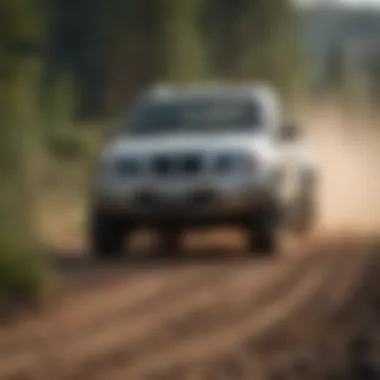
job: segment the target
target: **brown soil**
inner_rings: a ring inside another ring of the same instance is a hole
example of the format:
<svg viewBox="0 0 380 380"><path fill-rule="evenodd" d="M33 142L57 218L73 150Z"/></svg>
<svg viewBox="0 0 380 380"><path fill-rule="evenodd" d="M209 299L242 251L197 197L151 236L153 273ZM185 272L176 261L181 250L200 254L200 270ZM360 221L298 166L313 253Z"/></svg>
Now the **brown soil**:
<svg viewBox="0 0 380 380"><path fill-rule="evenodd" d="M318 370L331 370L331 364L325 360L335 357L334 366L344 365L343 354L348 335L354 334L357 321L367 318L365 307L357 307L364 299L362 294L364 282L373 281L372 269L380 263L379 241L352 237L343 239L331 239L310 242L283 254L276 261L232 258L213 260L192 259L177 263L124 263L104 265L90 264L83 256L60 256L58 262L62 276L62 288L55 301L42 310L3 325L0 330L0 379L184 379L193 376L198 379L221 378L252 379L268 378L268 372L278 368L284 374L298 355L311 352L312 358L321 362L316 364ZM227 371L236 371L233 378Z"/></svg>

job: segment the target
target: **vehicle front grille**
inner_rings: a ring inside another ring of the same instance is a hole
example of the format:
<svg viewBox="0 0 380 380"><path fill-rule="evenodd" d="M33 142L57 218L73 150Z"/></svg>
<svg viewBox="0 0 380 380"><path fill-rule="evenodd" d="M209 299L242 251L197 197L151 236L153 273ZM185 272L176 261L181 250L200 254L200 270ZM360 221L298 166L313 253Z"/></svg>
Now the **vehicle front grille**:
<svg viewBox="0 0 380 380"><path fill-rule="evenodd" d="M201 156L196 154L182 154L178 155L161 155L153 157L151 163L151 169L153 174L160 177L179 176L194 176L199 174L203 169L203 161Z"/></svg>
<svg viewBox="0 0 380 380"><path fill-rule="evenodd" d="M198 174L202 169L202 158L196 155L190 155L185 157L184 158L182 164L182 169L184 173L191 174Z"/></svg>
<svg viewBox="0 0 380 380"><path fill-rule="evenodd" d="M162 176L166 176L175 173L176 169L175 161L170 157L164 156L157 156L153 158L152 163L152 170L155 175Z"/></svg>

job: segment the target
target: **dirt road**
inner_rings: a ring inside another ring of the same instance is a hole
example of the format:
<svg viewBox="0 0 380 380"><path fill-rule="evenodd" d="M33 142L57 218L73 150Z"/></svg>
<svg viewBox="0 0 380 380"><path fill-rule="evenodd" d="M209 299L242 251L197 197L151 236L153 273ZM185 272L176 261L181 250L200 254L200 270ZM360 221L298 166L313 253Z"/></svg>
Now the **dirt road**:
<svg viewBox="0 0 380 380"><path fill-rule="evenodd" d="M377 173L380 161L379 145L380 135L377 131L342 128L353 121L343 113L317 111L307 121L319 128L310 129L323 173L320 203L321 227L311 241L289 245L277 260L261 260L238 258L213 246L236 248L233 237L218 235L203 252L195 250L193 257L213 253L214 259L188 259L181 262L163 263L152 262L99 265L91 263L77 252L56 255L57 267L62 279L55 298L41 311L0 326L0 380L96 380L105 379L109 380L254 379L270 379L269 374L278 368L286 372L295 355L312 347L314 356L325 362L343 363L342 351L347 335L353 333L353 320L361 320L368 325L368 311L362 304L366 281L376 281L369 289L380 288L377 279L380 268L380 240L377 235L380 224L380 182ZM59 227L65 241L70 233ZM368 233L372 238L359 237ZM222 252L228 258L221 260ZM313 379L309 374L303 378Z"/></svg>
<svg viewBox="0 0 380 380"><path fill-rule="evenodd" d="M28 316L0 328L0 379L149 379L153 378L180 379L190 376L205 378L207 370L218 378L217 374L226 358L234 357L235 371L243 371L237 378L245 379L244 371L260 378L260 367L254 364L253 347L273 335L277 328L285 325L293 345L306 338L315 338L319 327L347 302L347 297L358 285L365 269L375 257L378 242L353 238L343 244L332 239L299 247L283 254L277 261L237 259L232 258L221 261L188 260L182 263L160 264L149 263L100 266L88 263L84 257L60 257L59 264L63 279L63 287L50 307L39 314ZM279 340L277 349L284 343Z"/></svg>

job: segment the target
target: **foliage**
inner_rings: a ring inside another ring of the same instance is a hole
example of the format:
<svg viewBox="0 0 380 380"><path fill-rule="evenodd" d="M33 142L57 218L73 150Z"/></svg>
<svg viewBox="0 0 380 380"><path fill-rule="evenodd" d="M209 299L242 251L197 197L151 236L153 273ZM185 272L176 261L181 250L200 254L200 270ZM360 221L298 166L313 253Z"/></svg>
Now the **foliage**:
<svg viewBox="0 0 380 380"><path fill-rule="evenodd" d="M299 50L299 22L298 15L290 1L276 0L257 0L253 2L245 0L189 0L185 2L166 0L92 1L90 7L88 1L59 0L49 3L54 22L50 23L49 83L53 83L53 77L68 69L73 72L81 100L77 114L81 116L97 115L108 108L115 110L122 108L142 88L151 82L164 79L175 80L201 80L206 77L222 77L254 79L259 78L271 81L290 92L294 82L299 82L303 72L303 52Z"/></svg>
<svg viewBox="0 0 380 380"><path fill-rule="evenodd" d="M37 173L32 163L34 155L38 150L38 123L36 118L37 110L35 99L35 91L38 86L38 65L30 56L30 48L42 33L43 29L37 10L31 0L16 1L6 0L0 0L0 64L1 68L0 87L0 124L1 128L0 151L0 297L2 301L10 298L32 297L41 292L48 275L48 271L35 253L42 251L33 234L33 199L35 194L34 177Z"/></svg>
<svg viewBox="0 0 380 380"><path fill-rule="evenodd" d="M47 258L42 255L40 251L34 252L29 249L15 251L14 241L11 246L7 248L0 247L0 310L5 305L12 301L23 301L38 300L38 298L45 294L48 289L52 286L51 268L49 267Z"/></svg>
<svg viewBox="0 0 380 380"><path fill-rule="evenodd" d="M340 92L343 90L346 83L346 70L344 52L341 44L337 43L335 44L331 44L328 54L327 63L326 77L326 81L328 85L330 90L334 92Z"/></svg>

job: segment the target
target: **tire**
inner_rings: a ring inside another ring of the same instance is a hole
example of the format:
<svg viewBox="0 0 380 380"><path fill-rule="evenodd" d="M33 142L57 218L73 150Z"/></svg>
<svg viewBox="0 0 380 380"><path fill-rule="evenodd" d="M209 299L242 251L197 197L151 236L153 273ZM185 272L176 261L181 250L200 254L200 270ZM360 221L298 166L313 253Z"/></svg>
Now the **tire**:
<svg viewBox="0 0 380 380"><path fill-rule="evenodd" d="M273 257L277 255L280 247L280 237L279 235L281 223L280 214L277 207L271 207L263 211L252 220L248 232L248 243L250 252L255 256L264 257Z"/></svg>
<svg viewBox="0 0 380 380"><path fill-rule="evenodd" d="M99 211L94 211L91 217L90 223L90 248L91 256L96 259L112 259L121 258L124 254L124 239L126 232L125 223L117 216Z"/></svg>
<svg viewBox="0 0 380 380"><path fill-rule="evenodd" d="M177 230L173 230L164 230L160 232L160 241L159 256L165 258L173 258L179 256L181 249L181 232Z"/></svg>
<svg viewBox="0 0 380 380"><path fill-rule="evenodd" d="M316 220L316 205L314 200L310 198L306 198L299 201L297 206L297 210L296 217L293 223L292 230L297 235L303 235L309 233L313 228L315 224Z"/></svg>
<svg viewBox="0 0 380 380"><path fill-rule="evenodd" d="M309 233L315 225L317 217L317 210L316 197L318 180L315 173L309 173L304 179L304 183L301 191L295 205L294 219L291 222L292 231L297 235L303 235Z"/></svg>

